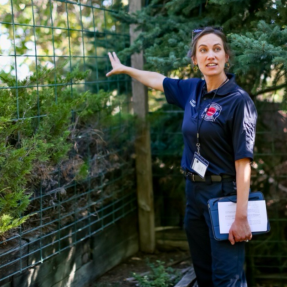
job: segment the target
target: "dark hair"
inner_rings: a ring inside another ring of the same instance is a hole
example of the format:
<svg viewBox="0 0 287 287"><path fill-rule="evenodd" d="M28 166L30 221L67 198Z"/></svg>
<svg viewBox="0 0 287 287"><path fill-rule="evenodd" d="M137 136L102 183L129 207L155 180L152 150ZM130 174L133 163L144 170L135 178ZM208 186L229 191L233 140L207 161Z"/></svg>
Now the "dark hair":
<svg viewBox="0 0 287 287"><path fill-rule="evenodd" d="M230 57L231 55L231 51L227 43L227 39L225 35L222 31L222 29L215 28L211 27L205 27L205 28L194 30L195 31L201 31L197 33L196 33L190 45L190 49L187 55L190 58L195 56L196 54L196 46L199 39L203 36L209 34L214 34L221 38L221 39L223 43L223 47L226 54Z"/></svg>

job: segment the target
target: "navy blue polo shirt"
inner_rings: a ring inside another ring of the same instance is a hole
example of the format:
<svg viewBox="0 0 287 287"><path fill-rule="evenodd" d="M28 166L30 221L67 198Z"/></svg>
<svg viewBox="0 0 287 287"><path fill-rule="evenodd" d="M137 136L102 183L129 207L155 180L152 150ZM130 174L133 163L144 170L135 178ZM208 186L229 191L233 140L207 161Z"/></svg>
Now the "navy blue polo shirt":
<svg viewBox="0 0 287 287"><path fill-rule="evenodd" d="M194 78L185 80L177 79L165 78L163 82L164 91L168 103L176 105L184 110L184 116L182 125L182 129L184 142L184 148L181 165L183 169L194 172L191 168L191 164L194 154L197 150L196 146L197 120L202 121L200 129L200 153L209 163L207 174L225 174L235 176L236 172L235 167L235 161L244 158L249 158L253 161L253 151L255 140L255 132L257 116L257 112L254 103L248 94L236 84L234 74L227 74L229 81L219 88L214 99L212 100L215 90L207 93L206 88L205 81L198 78Z"/></svg>

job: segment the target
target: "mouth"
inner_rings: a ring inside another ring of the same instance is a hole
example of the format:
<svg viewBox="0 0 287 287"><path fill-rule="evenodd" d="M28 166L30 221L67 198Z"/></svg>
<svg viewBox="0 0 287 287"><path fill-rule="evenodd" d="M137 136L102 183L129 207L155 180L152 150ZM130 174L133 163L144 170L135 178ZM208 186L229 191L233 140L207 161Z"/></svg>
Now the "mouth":
<svg viewBox="0 0 287 287"><path fill-rule="evenodd" d="M215 63L210 63L205 66L210 67L214 67L218 65Z"/></svg>

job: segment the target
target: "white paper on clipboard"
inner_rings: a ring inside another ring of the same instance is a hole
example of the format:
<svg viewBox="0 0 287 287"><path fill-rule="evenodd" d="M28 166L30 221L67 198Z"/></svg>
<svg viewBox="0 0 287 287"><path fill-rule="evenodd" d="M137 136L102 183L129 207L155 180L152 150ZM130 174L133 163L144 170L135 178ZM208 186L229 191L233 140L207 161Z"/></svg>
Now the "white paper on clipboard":
<svg viewBox="0 0 287 287"><path fill-rule="evenodd" d="M250 226L252 232L258 232L267 231L267 215L266 204L265 200L252 200L248 202L248 208L247 212L248 222ZM236 203L232 202L219 202L218 204L219 226L220 230L220 234L224 234L229 233L230 228L235 219L236 207Z"/></svg>

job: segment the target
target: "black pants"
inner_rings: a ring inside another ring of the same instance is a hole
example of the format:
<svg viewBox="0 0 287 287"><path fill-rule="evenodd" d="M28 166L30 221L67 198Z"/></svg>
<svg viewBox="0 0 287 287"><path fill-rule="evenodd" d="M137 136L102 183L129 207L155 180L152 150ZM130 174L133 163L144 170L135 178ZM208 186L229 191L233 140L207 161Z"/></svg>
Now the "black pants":
<svg viewBox="0 0 287 287"><path fill-rule="evenodd" d="M233 245L228 241L216 241L213 236L209 214L207 203L209 199L223 196L231 194L235 192L235 184L232 179L225 179L221 182L191 182L188 178L186 181L186 198L187 202L186 206L185 223L185 227L193 263L199 287L225 287L229 286L236 287L246 287L247 285L244 270L243 271L245 256L245 242L236 243Z"/></svg>

